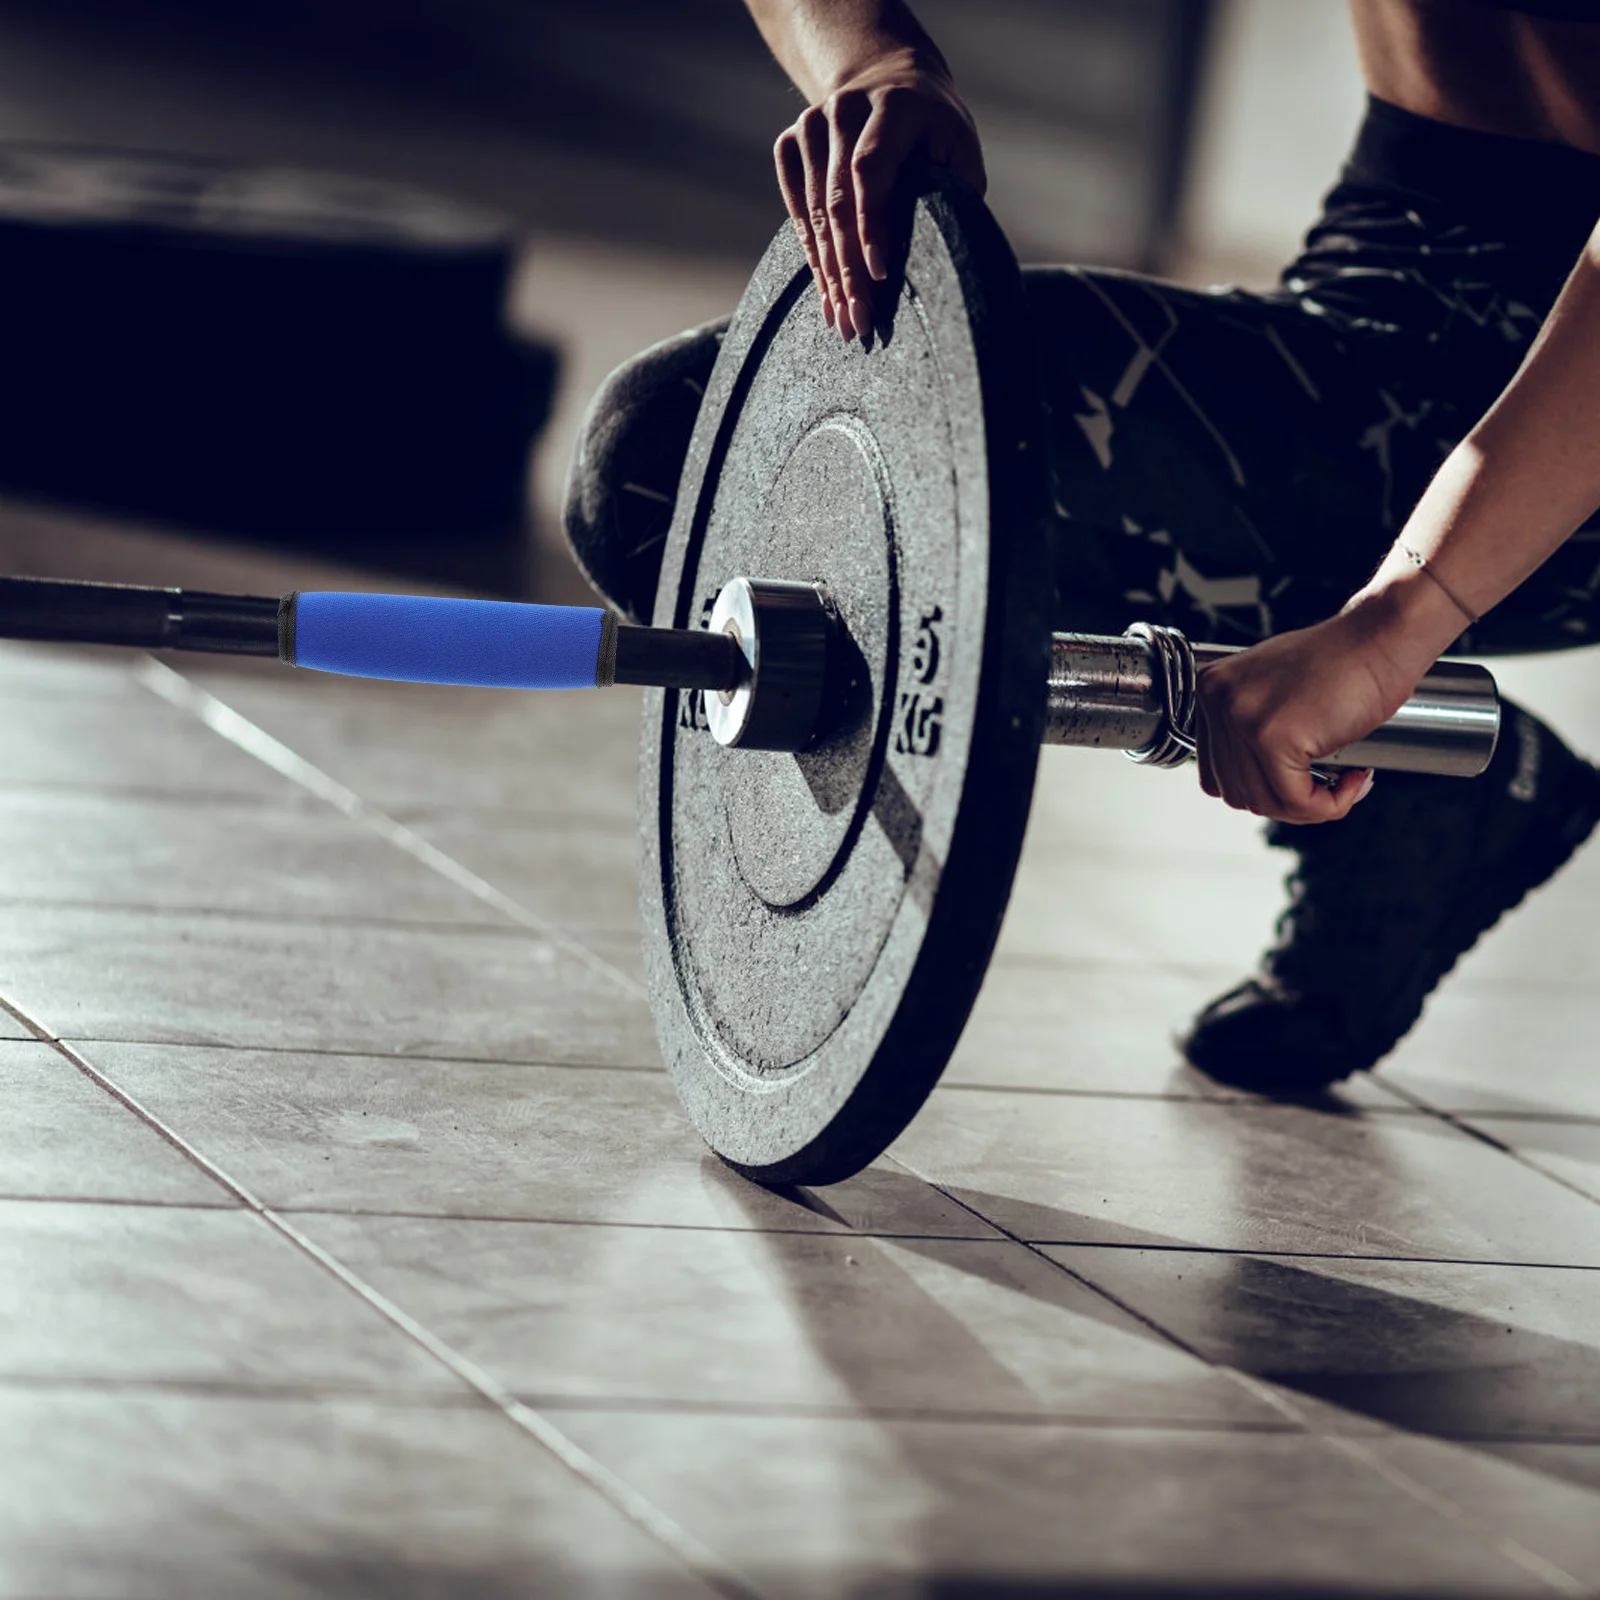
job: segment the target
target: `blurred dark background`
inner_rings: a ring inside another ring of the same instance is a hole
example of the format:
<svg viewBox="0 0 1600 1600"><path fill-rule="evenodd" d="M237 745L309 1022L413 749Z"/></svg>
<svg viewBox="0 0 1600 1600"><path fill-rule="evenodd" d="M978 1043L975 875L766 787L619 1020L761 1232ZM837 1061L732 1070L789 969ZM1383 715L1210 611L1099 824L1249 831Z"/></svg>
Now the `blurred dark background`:
<svg viewBox="0 0 1600 1600"><path fill-rule="evenodd" d="M581 403L613 363L655 337L726 309L782 215L771 172L771 141L801 107L738 0L235 0L16 0L0 6L0 259L10 347L27 355L0 429L0 488L34 506L81 506L182 534L210 533L448 585L574 596L550 526ZM1280 69L1342 18L1333 0L923 0L915 9L948 55L986 141L993 207L1023 259L1076 259L1179 274L1196 269L1195 187L1229 190L1227 151L1217 170L1218 77L1266 37ZM38 564L37 539L11 545L10 570ZM106 179L106 152L154 158ZM417 201L360 185L399 185L443 202ZM314 175L263 183L259 168ZM63 159L41 176L40 151Z"/></svg>
<svg viewBox="0 0 1600 1600"><path fill-rule="evenodd" d="M437 186L541 227L660 246L756 251L769 233L774 205L768 152L776 132L800 107L738 0L328 0L84 0L6 4L0 82L28 123L55 122L74 139L242 159L309 163ZM1212 0L925 0L915 9L952 60L989 140L1001 150L1035 144L1052 152L1049 179L997 165L996 200L1021 254L1068 254L1154 266L1170 232Z"/></svg>

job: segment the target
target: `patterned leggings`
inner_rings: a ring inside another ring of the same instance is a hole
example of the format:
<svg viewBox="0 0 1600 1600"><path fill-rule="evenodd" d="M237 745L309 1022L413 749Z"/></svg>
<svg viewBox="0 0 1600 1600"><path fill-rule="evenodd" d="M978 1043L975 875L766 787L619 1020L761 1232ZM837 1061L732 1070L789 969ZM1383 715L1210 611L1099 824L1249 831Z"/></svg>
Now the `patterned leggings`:
<svg viewBox="0 0 1600 1600"><path fill-rule="evenodd" d="M1060 552L1061 627L1115 632L1134 619L1171 623L1198 639L1243 644L1329 616L1370 575L1440 463L1513 375L1583 241L1533 257L1513 229L1460 220L1460 210L1385 186L1347 180L1334 190L1304 252L1272 292L1196 291L1117 271L1033 267L1024 274L1043 343ZM1600 639L1600 523L1591 522L1457 646L1478 653L1543 651Z"/></svg>

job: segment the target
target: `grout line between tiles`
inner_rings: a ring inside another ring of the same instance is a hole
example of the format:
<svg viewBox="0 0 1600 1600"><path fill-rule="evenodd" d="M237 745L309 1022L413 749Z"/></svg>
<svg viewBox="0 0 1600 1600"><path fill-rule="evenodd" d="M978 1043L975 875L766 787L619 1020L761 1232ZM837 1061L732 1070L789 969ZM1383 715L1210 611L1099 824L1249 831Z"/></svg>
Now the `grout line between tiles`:
<svg viewBox="0 0 1600 1600"><path fill-rule="evenodd" d="M99 1376L88 1374L17 1373L0 1371L0 1391L184 1396L188 1397L257 1400L262 1402L348 1400L424 1411L481 1408L481 1397L470 1391L439 1391L434 1393L346 1384L164 1377Z"/></svg>
<svg viewBox="0 0 1600 1600"><path fill-rule="evenodd" d="M153 657L146 657L135 673L135 680L155 695L192 716L228 742L334 808L354 822L530 931L536 932L635 999L648 998L644 985L543 917L498 888L304 758L221 700Z"/></svg>
<svg viewBox="0 0 1600 1600"><path fill-rule="evenodd" d="M1246 1103L1242 1095L1237 1096L1222 1092L1213 1093L1198 1091L1180 1092L1107 1089L949 1079L941 1077L936 1087L937 1091L989 1094L1034 1096L1048 1098L1074 1098L1169 1102L1191 1104L1221 1104Z"/></svg>
<svg viewBox="0 0 1600 1600"><path fill-rule="evenodd" d="M1083 1431L1280 1436L1304 1432L1295 1422L1065 1411L949 1410L934 1407L795 1403L640 1396L612 1396L530 1391L516 1395L521 1403L536 1409L589 1415L662 1416L928 1425L944 1427L1005 1427ZM0 1392L78 1393L238 1400L262 1403L345 1401L424 1411L462 1409L482 1404L477 1394L373 1388L334 1383L281 1382L0 1372ZM1598 1447L1600 1433L1462 1431L1428 1434L1446 1444Z"/></svg>
<svg viewBox="0 0 1600 1600"><path fill-rule="evenodd" d="M12 1193L0 1189L0 1206L23 1205L64 1205L89 1207L96 1206L172 1211L201 1211L233 1214L241 1209L236 1201L165 1200L137 1197L35 1193Z"/></svg>
<svg viewBox="0 0 1600 1600"><path fill-rule="evenodd" d="M1387 1263L1397 1265L1448 1266L1576 1272L1600 1272L1600 1264L1472 1258L1329 1252L1306 1252L1255 1248L1149 1243L1134 1240L1017 1238L1020 1243L1038 1249L1065 1248L1092 1250L1134 1250L1143 1252L1273 1260L1292 1260Z"/></svg>
<svg viewBox="0 0 1600 1600"><path fill-rule="evenodd" d="M1067 1266L960 1199L957 1195L897 1157L896 1164L945 1198L996 1229L1186 1354L1223 1375L1254 1397L1294 1423L1304 1433L1377 1476L1466 1535L1485 1544L1503 1559L1553 1592L1579 1600L1592 1600L1592 1591L1575 1576L1512 1537L1485 1529L1481 1519L1353 1437L1332 1432L1321 1426L1281 1388L1240 1369L1211 1359L1200 1349L1087 1276Z"/></svg>
<svg viewBox="0 0 1600 1600"><path fill-rule="evenodd" d="M618 1072L664 1076L667 1069L659 1063L649 1064L608 1061L562 1060L436 1054L414 1055L405 1053L336 1049L327 1047L215 1041L181 1041L127 1037L40 1034L49 1042L90 1045L103 1044L161 1049L168 1052L192 1050L227 1054L278 1055L421 1065L485 1065L518 1069L590 1072ZM0 1009L7 1009L5 1001L0 998Z"/></svg>
<svg viewBox="0 0 1600 1600"><path fill-rule="evenodd" d="M1211 983L1237 978L1236 967L1143 955L1105 956L1008 948L1002 941L991 960L989 969L1001 971L1045 971L1062 978L1102 976L1142 979L1151 975L1191 978ZM1512 974L1503 976L1454 976L1450 992L1479 998L1508 996L1520 999L1586 997L1593 995L1593 982L1583 978L1554 978Z"/></svg>
<svg viewBox="0 0 1600 1600"><path fill-rule="evenodd" d="M0 799L14 794L43 795L60 794L98 799L160 802L202 809L224 806L257 810L270 810L279 816L306 815L313 810L311 800L302 798L274 801L258 793L217 789L164 787L148 784L127 784L59 779L34 779L8 772L0 776Z"/></svg>
<svg viewBox="0 0 1600 1600"><path fill-rule="evenodd" d="M515 1395L520 1404L541 1411L561 1411L573 1414L775 1419L839 1422L914 1423L972 1427L993 1426L1222 1435L1254 1434L1278 1436L1300 1432L1289 1422L1143 1416L1101 1412L969 1410L908 1406L877 1406L679 1398L667 1396L618 1396L528 1392ZM0 1391L163 1394L267 1401L328 1400L370 1401L422 1410L457 1409L481 1404L481 1397L470 1393L423 1393L331 1383L286 1383L196 1379L105 1377L65 1374L0 1372ZM1496 1442L1553 1442L1543 1437L1513 1436Z"/></svg>
<svg viewBox="0 0 1600 1600"><path fill-rule="evenodd" d="M53 896L0 895L0 907L135 914L142 917L232 921L255 924L279 924L358 929L390 929L411 932L429 932L506 939L526 938L537 931L525 926L508 927L501 923L453 921L440 918L391 916L342 912L256 908L240 906L197 905L169 902L133 902ZM632 928L592 929L604 937L627 936Z"/></svg>
<svg viewBox="0 0 1600 1600"><path fill-rule="evenodd" d="M304 817L312 808L302 795L286 799L245 792L117 784L90 780L36 779L9 772L0 775L0 798L61 793L96 800L141 800L176 809L250 809L281 819ZM389 815L406 826L422 827L459 822L494 825L509 832L550 833L565 839L577 834L592 840L612 842L631 851L636 839L636 827L597 822L592 815L577 812L545 811L469 805L406 804L388 808Z"/></svg>
<svg viewBox="0 0 1600 1600"><path fill-rule="evenodd" d="M752 1236L850 1238L889 1242L972 1244L999 1247L1020 1245L1035 1252L1059 1248L1278 1260L1343 1262L1561 1272L1600 1273L1600 1264L1448 1257L1319 1252L1160 1243L1131 1240L1026 1238L1003 1228L969 1206L963 1208L996 1231L999 1237L949 1232L899 1231L846 1223L842 1229L830 1230L816 1227L738 1226L716 1223L658 1222L621 1218L431 1211L285 1204L274 1209L293 1216L382 1220L477 1223L511 1226L562 1227L719 1234L743 1238Z"/></svg>
<svg viewBox="0 0 1600 1600"><path fill-rule="evenodd" d="M43 675L25 676L5 673L0 683L0 709L69 705L85 708L121 709L138 702L126 667L126 657L131 653L126 646L107 645L102 648L118 652L119 661L107 661L99 685L53 683ZM9 651L0 650L0 667L9 667L14 660ZM0 638L0 647L25 641ZM98 647L67 645L69 649Z"/></svg>
<svg viewBox="0 0 1600 1600"><path fill-rule="evenodd" d="M1152 1414L1142 1416L1109 1412L1052 1412L964 1411L907 1406L806 1405L797 1403L646 1399L528 1393L521 1398L542 1409L587 1413L792 1418L803 1420L864 1421L1120 1431L1178 1432L1231 1436L1239 1434L1302 1435L1306 1430L1301 1422L1285 1417L1282 1422L1240 1419L1177 1418ZM1568 1445L1583 1448L1600 1447L1600 1433L1582 1433L1465 1431L1452 1433L1430 1431L1425 1437L1446 1444ZM1374 1423L1364 1418L1351 1432L1371 1433Z"/></svg>
<svg viewBox="0 0 1600 1600"><path fill-rule="evenodd" d="M1457 1118L1470 1123L1476 1118L1529 1126L1600 1127L1600 1115L1587 1112L1569 1112L1534 1110L1508 1110L1486 1105L1476 1107L1468 1106L1442 1107L1429 1104L1418 1097L1414 1108L1420 1112L1440 1117Z"/></svg>
<svg viewBox="0 0 1600 1600"><path fill-rule="evenodd" d="M316 816L319 808L305 795L272 796L242 791L127 785L110 781L35 779L9 772L0 775L0 801L65 797L95 802L98 809L103 803L136 801L179 811L255 811L278 821L301 820Z"/></svg>
<svg viewBox="0 0 1600 1600"><path fill-rule="evenodd" d="M1407 1104L1359 1104L1330 1098L1325 1102L1308 1097L1299 1099L1277 1098L1224 1089L1175 1091L1111 1089L1045 1085L995 1083L972 1080L939 1080L935 1093L956 1092L1123 1101L1146 1101L1219 1107L1274 1110L1286 1107L1351 1118L1367 1115L1417 1114L1417 1108Z"/></svg>
<svg viewBox="0 0 1600 1600"><path fill-rule="evenodd" d="M1061 1412L962 1411L912 1406L831 1405L770 1402L715 1401L561 1395L527 1394L522 1398L541 1409L576 1413L778 1419L783 1420L891 1423L923 1423L947 1426L1079 1429L1086 1431L1136 1431L1194 1433L1233 1437L1242 1434L1281 1436L1301 1432L1293 1423L1259 1421ZM1504 1442L1550 1442L1518 1438Z"/></svg>
<svg viewBox="0 0 1600 1600"><path fill-rule="evenodd" d="M466 804L447 806L414 802L390 807L390 814L407 826L423 827L465 821L484 826L494 825L508 832L554 833L566 838L575 833L594 840L607 840L632 849L637 841L636 823L625 828L618 823L598 820L591 814Z"/></svg>
<svg viewBox="0 0 1600 1600"><path fill-rule="evenodd" d="M1396 1088L1395 1092L1405 1099L1416 1109L1478 1142L1509 1157L1520 1166L1544 1178L1593 1205L1600 1205L1600 1199L1595 1193L1528 1159L1521 1151L1467 1120L1461 1114L1435 1108L1413 1091Z"/></svg>
<svg viewBox="0 0 1600 1600"><path fill-rule="evenodd" d="M48 1040L74 1067L127 1108L182 1155L229 1192L289 1244L319 1266L433 1358L525 1435L537 1442L576 1478L589 1486L726 1600L762 1600L759 1594L710 1549L541 1414L517 1398L484 1369L459 1352L275 1210L81 1054L59 1040ZM26 1024L31 1019L8 1003L6 1008Z"/></svg>

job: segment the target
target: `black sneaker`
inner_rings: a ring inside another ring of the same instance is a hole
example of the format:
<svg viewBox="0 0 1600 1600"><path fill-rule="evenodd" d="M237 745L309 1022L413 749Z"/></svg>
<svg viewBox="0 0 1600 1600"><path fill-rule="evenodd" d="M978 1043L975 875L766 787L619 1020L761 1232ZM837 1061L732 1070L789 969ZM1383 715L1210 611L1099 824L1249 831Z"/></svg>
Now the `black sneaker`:
<svg viewBox="0 0 1600 1600"><path fill-rule="evenodd" d="M568 479L563 525L568 544L586 579L633 623L650 623L663 551L686 453L703 394L729 321L724 319L663 340L617 368L600 386L584 418Z"/></svg>
<svg viewBox="0 0 1600 1600"><path fill-rule="evenodd" d="M1554 873L1589 835L1600 815L1600 773L1530 715L1506 702L1500 742L1488 770L1476 781L1381 772L1371 794L1341 822L1314 826L1268 824L1268 843L1297 851L1300 859L1286 881L1291 895L1259 974L1213 1001L1199 1014L1181 1047L1191 1064L1221 1084L1273 1095L1311 1095L1386 1056L1417 1018L1428 994L1484 931Z"/></svg>

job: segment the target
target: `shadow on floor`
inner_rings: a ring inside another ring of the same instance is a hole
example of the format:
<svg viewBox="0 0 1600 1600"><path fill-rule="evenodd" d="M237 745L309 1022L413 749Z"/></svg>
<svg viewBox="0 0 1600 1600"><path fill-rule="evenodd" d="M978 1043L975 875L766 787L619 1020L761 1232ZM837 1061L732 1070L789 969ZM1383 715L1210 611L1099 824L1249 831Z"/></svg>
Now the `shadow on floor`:
<svg viewBox="0 0 1600 1600"><path fill-rule="evenodd" d="M1484 1300L1494 1299L1509 1272L1524 1291L1548 1269L1366 1259L1296 1261L1190 1247L1183 1239L1154 1240L1146 1247L1084 1250L1071 1274L1106 1297L1107 1321L1126 1329L1122 1307L1147 1323L1150 1338L1407 1433L1473 1447L1544 1443L1600 1446L1600 1347L1510 1324L1494 1314L1437 1304L1425 1295L1480 1291ZM850 1306L803 1293L807 1263L791 1239L772 1233L767 1240L775 1265L789 1274L813 1344L849 1386L854 1315ZM945 1191L982 1218L1001 1212L1022 1236L1066 1240L1095 1238L1096 1219L961 1188ZM966 1357L949 1361L952 1391L962 1388L963 1371L991 1386L1001 1365L966 1329L954 1327L961 1339L941 1338L942 1353L964 1345ZM984 1271L985 1253L951 1250L946 1240L896 1236L895 1245L968 1270ZM955 1321L902 1274L905 1305L894 1312L897 1324L918 1317ZM1531 1469L1592 1487L1593 1468L1554 1453ZM880 1169L876 1175L888 1204L899 1187L909 1210L924 1187L922 1180ZM1409 1276L1417 1280L1418 1296L1359 1278ZM1093 1265L1102 1250L1106 1271Z"/></svg>
<svg viewBox="0 0 1600 1600"><path fill-rule="evenodd" d="M1364 1584L1358 1590L1349 1586L1269 1582L1232 1581L1222 1584L1130 1580L1059 1583L978 1574L926 1580L911 1591L900 1585L870 1586L849 1591L849 1600L871 1600L892 1595L901 1600L914 1593L918 1600L1046 1600L1046 1596L1069 1600L1357 1600L1441 1600L1460 1600L1455 1592L1442 1589L1422 1590L1409 1585L1402 1589L1380 1590Z"/></svg>
<svg viewBox="0 0 1600 1600"><path fill-rule="evenodd" d="M305 1593L337 1595L344 1600L498 1600L524 1600L528 1595L573 1596L602 1593L623 1600L679 1600L688 1591L685 1583L649 1577L619 1577L599 1589L591 1576L567 1570L485 1570L452 1564L424 1566L377 1552L302 1558L270 1553L257 1558L256 1571L279 1575ZM1351 1600L1353 1590L1344 1586L1231 1583L1226 1585L1154 1583L1135 1581L1057 1583L977 1572L923 1580L873 1580L837 1590L841 1600L991 1600L1046 1600L1046 1596L1079 1600ZM1359 1600L1455 1600L1443 1590L1428 1591L1409 1586L1389 1593L1363 1586ZM771 1574L772 1584L783 1585L784 1574Z"/></svg>

